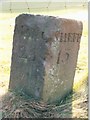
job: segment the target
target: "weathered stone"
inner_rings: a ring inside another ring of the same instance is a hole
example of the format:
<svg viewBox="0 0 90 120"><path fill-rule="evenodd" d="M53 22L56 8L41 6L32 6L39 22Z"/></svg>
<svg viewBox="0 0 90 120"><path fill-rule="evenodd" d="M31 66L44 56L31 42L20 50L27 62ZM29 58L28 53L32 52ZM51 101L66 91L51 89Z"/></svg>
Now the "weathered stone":
<svg viewBox="0 0 90 120"><path fill-rule="evenodd" d="M15 27L13 42L12 58L11 71L9 88L15 90L21 90L28 95L29 95L35 98L35 99L42 100L45 102L50 103L54 102L54 101L62 99L68 92L70 92L73 86L74 77L77 60L79 47L80 43L80 40L82 32L82 23L79 21L54 17L50 16L30 15L26 14L22 14L16 18L16 22Z"/></svg>

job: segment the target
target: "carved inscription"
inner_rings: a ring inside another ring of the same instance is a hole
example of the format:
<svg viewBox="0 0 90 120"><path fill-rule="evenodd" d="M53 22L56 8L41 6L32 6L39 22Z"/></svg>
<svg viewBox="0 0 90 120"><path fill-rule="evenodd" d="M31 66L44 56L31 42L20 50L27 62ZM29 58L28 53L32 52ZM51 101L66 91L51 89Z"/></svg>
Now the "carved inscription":
<svg viewBox="0 0 90 120"><path fill-rule="evenodd" d="M55 36L58 41L61 42L79 42L80 39L82 34L78 33L68 33L56 32Z"/></svg>

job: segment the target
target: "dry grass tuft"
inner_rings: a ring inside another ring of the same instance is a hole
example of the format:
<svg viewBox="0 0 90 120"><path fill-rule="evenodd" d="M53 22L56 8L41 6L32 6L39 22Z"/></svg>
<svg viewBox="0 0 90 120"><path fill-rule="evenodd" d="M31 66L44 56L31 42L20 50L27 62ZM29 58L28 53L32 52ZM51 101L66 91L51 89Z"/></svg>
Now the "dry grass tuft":
<svg viewBox="0 0 90 120"><path fill-rule="evenodd" d="M12 92L8 92L4 97L3 95L2 102L3 100L2 109L2 114L3 118L88 118L88 93L87 95L88 87L88 80L85 80L84 82L78 91L74 91L71 93L69 95L64 101L59 101L57 105L46 105L45 103L41 102L37 102L32 99L30 99L26 96L22 94L18 93L18 94Z"/></svg>

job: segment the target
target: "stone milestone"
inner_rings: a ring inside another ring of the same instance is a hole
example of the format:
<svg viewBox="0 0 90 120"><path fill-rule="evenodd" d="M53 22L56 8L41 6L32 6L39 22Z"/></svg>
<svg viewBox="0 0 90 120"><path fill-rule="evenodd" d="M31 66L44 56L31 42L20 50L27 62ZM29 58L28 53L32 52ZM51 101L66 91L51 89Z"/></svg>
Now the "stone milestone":
<svg viewBox="0 0 90 120"><path fill-rule="evenodd" d="M25 14L20 14L16 19L15 23L15 27L13 39L12 60L11 66L11 70L9 88L12 90L18 91L22 91L27 95L31 96L35 99L37 100L41 100L47 103L52 103L58 100L60 100L68 94L72 89L73 85L76 66L78 57L78 53L80 46L80 41L83 27L82 22L74 20L50 16L37 15Z"/></svg>

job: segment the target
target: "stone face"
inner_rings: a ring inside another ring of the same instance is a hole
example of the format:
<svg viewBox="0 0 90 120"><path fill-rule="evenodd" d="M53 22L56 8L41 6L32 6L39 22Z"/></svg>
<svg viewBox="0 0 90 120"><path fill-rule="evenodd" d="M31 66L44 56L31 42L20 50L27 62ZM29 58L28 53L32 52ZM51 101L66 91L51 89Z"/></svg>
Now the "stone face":
<svg viewBox="0 0 90 120"><path fill-rule="evenodd" d="M16 18L16 22L15 27L13 41L12 59L11 68L10 81L9 88L15 90L19 91L21 90L28 95L29 95L39 100L43 100L44 102L51 103L61 99L69 92L70 92L73 86L75 70L78 56L78 52L80 44L80 40L82 32L82 23L79 21L54 17L50 16L46 16L22 14Z"/></svg>

